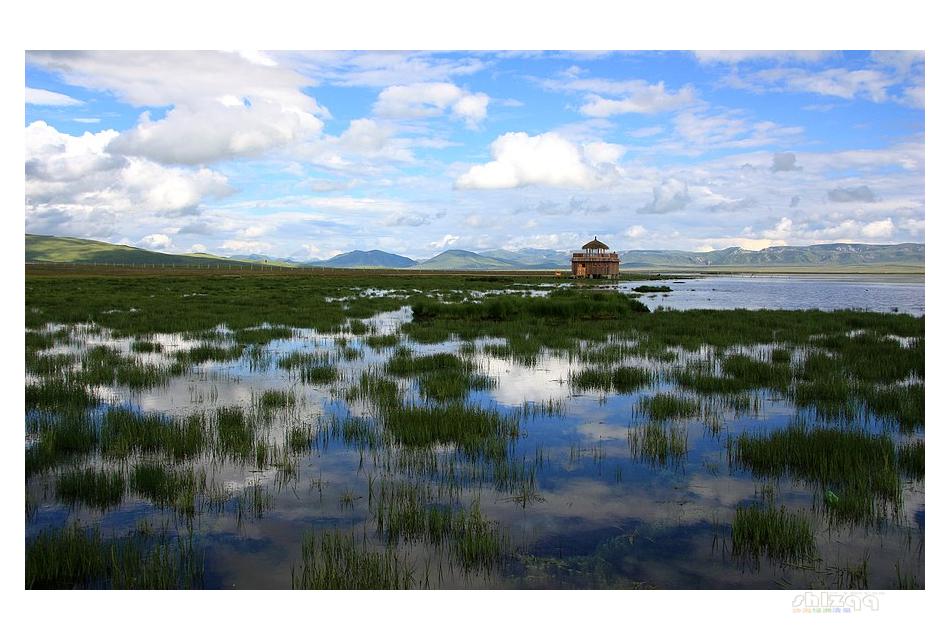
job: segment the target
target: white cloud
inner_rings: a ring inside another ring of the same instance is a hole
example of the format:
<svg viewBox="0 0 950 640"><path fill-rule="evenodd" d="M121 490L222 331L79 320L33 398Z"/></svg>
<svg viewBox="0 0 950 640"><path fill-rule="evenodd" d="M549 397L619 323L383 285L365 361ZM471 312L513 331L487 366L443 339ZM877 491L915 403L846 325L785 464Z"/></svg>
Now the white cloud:
<svg viewBox="0 0 950 640"><path fill-rule="evenodd" d="M509 132L497 138L491 145L492 162L473 166L456 180L456 187L463 189L500 189L534 185L588 188L609 183L616 175L617 168L613 165L623 153L623 146L599 142L579 146L559 135L552 132L531 136L523 132Z"/></svg>
<svg viewBox="0 0 950 640"><path fill-rule="evenodd" d="M301 89L313 83L308 78L286 67L262 64L262 58L251 58L235 52L141 51L82 51L78 52L28 52L27 63L58 75L70 84L98 91L110 92L124 102L139 107L174 105L163 118L153 122L146 113L136 127L115 139L113 152L134 155L165 163L201 164L227 158L254 155L319 133L322 127L321 117L329 117L329 113Z"/></svg>
<svg viewBox="0 0 950 640"><path fill-rule="evenodd" d="M189 251L192 253L207 253L207 249L206 245L200 243L196 243L191 246Z"/></svg>
<svg viewBox="0 0 950 640"><path fill-rule="evenodd" d="M639 81L632 85L621 99L605 98L596 94L587 95L586 102L579 108L582 114L592 117L608 117L627 113L650 114L673 110L686 106L694 101L694 93L692 87L688 85L681 88L677 91L667 91L662 81L652 85L645 82Z"/></svg>
<svg viewBox="0 0 950 640"><path fill-rule="evenodd" d="M735 64L744 62L768 60L773 61L785 61L818 62L832 55L830 51L807 50L798 51L790 50L702 50L693 52L700 64Z"/></svg>
<svg viewBox="0 0 950 640"><path fill-rule="evenodd" d="M232 254L250 254L266 252L272 248L271 243L260 241L253 241L232 239L221 243L220 248L234 253Z"/></svg>
<svg viewBox="0 0 950 640"><path fill-rule="evenodd" d="M673 178L668 178L659 185L653 188L653 197L652 201L637 209L637 213L654 214L667 213L683 209L688 205L691 200L688 190L688 185L683 181Z"/></svg>
<svg viewBox="0 0 950 640"><path fill-rule="evenodd" d="M179 168L169 168L141 158L126 158L108 152L109 144L120 134L112 130L73 136L60 132L43 121L35 121L26 127L26 211L28 228L36 232L86 234L80 232L85 224L109 235L120 221L131 223L144 216L176 215L195 210L205 198L228 195L231 189L225 176L205 168L195 171Z"/></svg>
<svg viewBox="0 0 950 640"><path fill-rule="evenodd" d="M646 228L641 225L635 225L628 228L624 231L624 236L628 238L633 239L640 238L646 234Z"/></svg>
<svg viewBox="0 0 950 640"><path fill-rule="evenodd" d="M164 163L201 164L228 158L255 155L320 133L323 123L311 114L273 102L256 101L247 106L243 103L229 106L219 103L208 103L196 109L188 106L175 107L161 120L153 121L146 111L135 128L123 133L112 142L110 151L126 155L141 156Z"/></svg>
<svg viewBox="0 0 950 640"><path fill-rule="evenodd" d="M151 234L144 237L140 240L140 244L151 249L161 250L170 248L172 244L172 240L168 235L155 233L157 234Z"/></svg>
<svg viewBox="0 0 950 640"><path fill-rule="evenodd" d="M380 117L401 119L429 117L441 115L448 110L455 116L465 121L468 126L475 126L486 117L489 98L485 93L470 93L451 83L442 82L438 83L417 83L387 87L379 95L373 109L374 113Z"/></svg>
<svg viewBox="0 0 950 640"><path fill-rule="evenodd" d="M461 238L455 235L449 234L445 234L441 239L433 242L430 242L428 246L433 249L440 250L444 250L445 248L454 244Z"/></svg>
<svg viewBox="0 0 950 640"><path fill-rule="evenodd" d="M84 104L83 102L64 94L42 89L27 87L25 91L25 101L27 104L47 106L75 106Z"/></svg>
<svg viewBox="0 0 950 640"><path fill-rule="evenodd" d="M891 237L895 229L894 225L891 218L874 221L865 225L862 230L862 235L868 238L879 239L883 239Z"/></svg>

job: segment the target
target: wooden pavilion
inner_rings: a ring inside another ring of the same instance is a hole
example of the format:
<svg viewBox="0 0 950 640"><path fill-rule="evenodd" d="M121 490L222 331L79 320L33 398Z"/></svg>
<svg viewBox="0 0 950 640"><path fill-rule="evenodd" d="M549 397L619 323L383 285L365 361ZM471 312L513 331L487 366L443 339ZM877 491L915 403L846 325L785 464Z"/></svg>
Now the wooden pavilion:
<svg viewBox="0 0 950 640"><path fill-rule="evenodd" d="M581 252L574 252L572 256L572 277L577 278L604 278L615 279L619 278L620 268L620 258L616 252L608 252L609 247L604 243L598 240L595 235L593 240L583 245Z"/></svg>

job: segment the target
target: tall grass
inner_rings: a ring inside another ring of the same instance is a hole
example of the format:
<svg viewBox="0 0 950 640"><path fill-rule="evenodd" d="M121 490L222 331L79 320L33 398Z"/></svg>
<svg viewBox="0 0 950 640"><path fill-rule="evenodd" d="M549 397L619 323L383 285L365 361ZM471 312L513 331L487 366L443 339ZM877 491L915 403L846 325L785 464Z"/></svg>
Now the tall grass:
<svg viewBox="0 0 950 640"><path fill-rule="evenodd" d="M67 504L74 505L80 504L103 511L107 510L120 504L125 494L125 480L121 471L90 468L68 470L56 478L56 495L58 500Z"/></svg>
<svg viewBox="0 0 950 640"><path fill-rule="evenodd" d="M46 530L27 541L25 583L27 589L107 588L116 589L172 589L201 587L203 583L204 571L203 557L194 549L192 540L170 539L165 533L158 536L141 529L121 538L105 540L98 529L86 530L75 526L57 530Z"/></svg>
<svg viewBox="0 0 950 640"><path fill-rule="evenodd" d="M335 531L318 534L312 531L305 534L302 544L302 562L300 567L293 570L291 581L293 589L327 589L340 590L344 589L379 590L410 589L418 585L412 567L405 564L390 547L377 552L368 548L365 541L358 542L355 537Z"/></svg>
<svg viewBox="0 0 950 640"><path fill-rule="evenodd" d="M769 559L793 562L811 561L816 555L816 544L811 523L803 513L788 512L783 506L779 510L771 505L766 507L754 506L737 506L732 528L732 551L734 555L757 558L764 553Z"/></svg>

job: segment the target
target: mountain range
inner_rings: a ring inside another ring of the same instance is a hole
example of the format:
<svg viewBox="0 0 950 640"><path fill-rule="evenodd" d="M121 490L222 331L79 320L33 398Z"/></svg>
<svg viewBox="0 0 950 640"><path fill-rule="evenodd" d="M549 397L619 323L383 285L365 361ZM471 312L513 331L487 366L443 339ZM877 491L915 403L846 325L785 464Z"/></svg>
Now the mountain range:
<svg viewBox="0 0 950 640"><path fill-rule="evenodd" d="M433 270L504 270L569 269L571 252L540 249L470 251L451 249L423 261L377 250L348 252L323 261L302 261L257 254L222 257L210 254L169 254L91 240L27 234L25 256L27 262L199 265L263 263L288 266L337 268L377 268ZM736 267L781 267L886 265L924 267L924 244L909 243L886 245L835 243L806 246L777 246L755 251L735 247L705 252L669 250L636 250L618 251L623 269Z"/></svg>

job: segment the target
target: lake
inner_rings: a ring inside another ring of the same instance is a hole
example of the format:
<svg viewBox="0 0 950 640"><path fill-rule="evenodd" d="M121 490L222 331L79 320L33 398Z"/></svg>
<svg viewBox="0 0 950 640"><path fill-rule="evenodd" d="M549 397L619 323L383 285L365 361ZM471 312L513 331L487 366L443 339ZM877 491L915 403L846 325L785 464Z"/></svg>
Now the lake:
<svg viewBox="0 0 950 640"><path fill-rule="evenodd" d="M896 312L924 315L924 277L903 275L757 275L705 276L679 281L673 280L624 282L619 285L620 290L629 290L644 284L665 285L673 289L676 295L651 294L643 299L652 310L660 306L673 309L738 309L816 309L828 311L840 309L856 309L881 312Z"/></svg>

